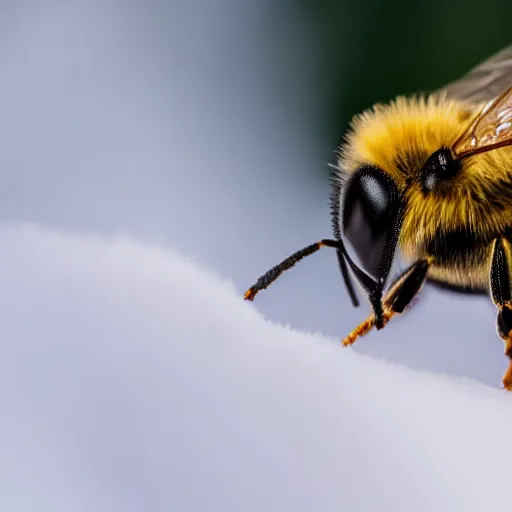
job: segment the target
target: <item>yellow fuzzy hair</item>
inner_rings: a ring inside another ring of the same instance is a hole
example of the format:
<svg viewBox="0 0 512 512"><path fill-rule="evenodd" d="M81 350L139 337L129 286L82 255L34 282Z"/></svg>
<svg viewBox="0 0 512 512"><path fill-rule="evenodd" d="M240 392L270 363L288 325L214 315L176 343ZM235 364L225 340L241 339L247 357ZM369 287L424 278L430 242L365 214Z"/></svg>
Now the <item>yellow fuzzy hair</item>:
<svg viewBox="0 0 512 512"><path fill-rule="evenodd" d="M484 237L490 233L501 233L512 224L512 152L510 147L498 149L472 156L463 160L460 173L446 184L442 194L433 191L426 195L422 192L419 173L427 158L442 147L450 148L457 139L468 127L483 105L470 105L447 99L443 96L434 95L429 97L399 98L387 105L378 105L355 117L341 147L338 167L343 181L361 165L376 165L392 177L406 199L407 206L399 240L399 247L408 260L419 257L418 249L426 239L433 237L436 232L464 229ZM450 281L459 283L480 284L484 279L483 269L473 276L451 276ZM504 187L503 183L511 183L510 194L499 194L498 200L503 207L497 209L489 197L491 192ZM437 277L446 277L434 265L431 274ZM465 263L460 265L459 271L464 272Z"/></svg>

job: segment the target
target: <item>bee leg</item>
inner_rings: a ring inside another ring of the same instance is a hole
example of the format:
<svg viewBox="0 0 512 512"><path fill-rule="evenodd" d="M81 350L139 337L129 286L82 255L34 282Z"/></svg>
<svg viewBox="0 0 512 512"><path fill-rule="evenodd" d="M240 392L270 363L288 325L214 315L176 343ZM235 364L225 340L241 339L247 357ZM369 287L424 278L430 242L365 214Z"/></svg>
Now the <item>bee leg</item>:
<svg viewBox="0 0 512 512"><path fill-rule="evenodd" d="M491 298L498 309L497 322L497 332L504 342L505 354L511 361L507 370L502 379L503 385L506 390L512 391L512 298L509 260L505 249L504 242L509 243L505 240L497 239L494 244L490 274L490 280Z"/></svg>
<svg viewBox="0 0 512 512"><path fill-rule="evenodd" d="M512 391L512 308L512 304L507 304L502 307L498 313L498 317L497 321L498 325L498 332L500 336L504 341L505 350L505 354L511 361L502 379L503 386L507 391Z"/></svg>
<svg viewBox="0 0 512 512"><path fill-rule="evenodd" d="M417 294L421 288L425 281L429 267L432 261L431 259L420 259L403 272L393 283L384 297L382 302L383 310L383 322L382 329L395 314L401 314ZM375 326L376 321L374 312L368 318L355 329L343 340L342 345L347 346L353 344L357 338L366 334Z"/></svg>

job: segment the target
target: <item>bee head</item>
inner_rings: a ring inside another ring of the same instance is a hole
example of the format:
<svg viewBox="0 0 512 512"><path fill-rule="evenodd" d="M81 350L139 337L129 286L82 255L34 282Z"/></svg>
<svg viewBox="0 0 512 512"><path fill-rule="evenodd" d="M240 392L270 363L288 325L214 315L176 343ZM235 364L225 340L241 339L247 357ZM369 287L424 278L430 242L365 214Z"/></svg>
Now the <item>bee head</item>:
<svg viewBox="0 0 512 512"><path fill-rule="evenodd" d="M397 237L399 228L400 196L397 186L392 178L378 167L370 165L362 165L350 177L344 188L342 201L341 224L341 231L355 251L365 270L377 278L384 274L384 270L389 268L393 254L387 254L389 248L394 248L394 244L390 244L391 239Z"/></svg>

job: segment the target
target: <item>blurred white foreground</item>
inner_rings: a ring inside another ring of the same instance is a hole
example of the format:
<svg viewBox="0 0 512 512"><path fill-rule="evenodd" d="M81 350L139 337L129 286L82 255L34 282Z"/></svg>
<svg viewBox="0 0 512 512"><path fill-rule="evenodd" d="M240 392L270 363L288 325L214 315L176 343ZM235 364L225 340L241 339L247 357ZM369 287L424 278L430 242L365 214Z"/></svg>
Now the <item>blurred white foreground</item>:
<svg viewBox="0 0 512 512"><path fill-rule="evenodd" d="M143 245L129 239L76 236L23 225L3 225L0 229L0 323L2 335L1 380L0 509L12 511L286 511L360 511L383 510L404 511L505 510L509 503L509 435L512 422L511 395L475 382L402 368L337 346L332 339L301 333L268 323L230 285L172 251Z"/></svg>

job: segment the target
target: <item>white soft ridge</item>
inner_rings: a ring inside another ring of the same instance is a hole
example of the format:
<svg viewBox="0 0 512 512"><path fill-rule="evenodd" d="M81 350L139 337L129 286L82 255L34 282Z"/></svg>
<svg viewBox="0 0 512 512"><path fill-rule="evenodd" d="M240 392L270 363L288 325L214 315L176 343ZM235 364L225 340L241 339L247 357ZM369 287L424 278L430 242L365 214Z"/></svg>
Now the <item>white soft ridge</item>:
<svg viewBox="0 0 512 512"><path fill-rule="evenodd" d="M0 229L0 283L2 354L0 359L2 422L0 441L0 509L12 511L341 511L489 511L506 509L509 501L509 434L512 423L512 395L476 382L401 367L338 346L335 340L291 330L265 321L254 305L244 302L232 285L169 249L142 245L131 239L72 235L24 225L3 225Z"/></svg>

